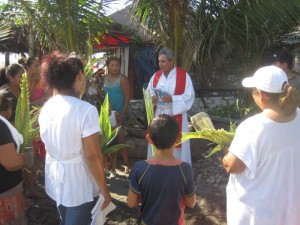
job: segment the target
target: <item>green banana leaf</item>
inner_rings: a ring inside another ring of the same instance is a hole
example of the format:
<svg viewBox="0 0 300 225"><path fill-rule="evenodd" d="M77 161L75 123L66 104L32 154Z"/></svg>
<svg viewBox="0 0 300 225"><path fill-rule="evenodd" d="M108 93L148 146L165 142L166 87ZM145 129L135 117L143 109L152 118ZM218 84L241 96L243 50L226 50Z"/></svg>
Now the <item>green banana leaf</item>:
<svg viewBox="0 0 300 225"><path fill-rule="evenodd" d="M99 137L99 141L101 149L103 154L107 154L116 152L123 148L127 147L131 147L129 145L125 144L118 144L111 146L110 145L112 141L116 138L121 128L120 126L112 130L111 123L109 119L110 111L110 109L108 95L106 95L102 106L101 105L99 120L101 132Z"/></svg>
<svg viewBox="0 0 300 225"><path fill-rule="evenodd" d="M130 145L124 144L115 144L117 145L110 146L103 149L102 152L104 155L107 154L116 152L123 148L125 148L129 146Z"/></svg>

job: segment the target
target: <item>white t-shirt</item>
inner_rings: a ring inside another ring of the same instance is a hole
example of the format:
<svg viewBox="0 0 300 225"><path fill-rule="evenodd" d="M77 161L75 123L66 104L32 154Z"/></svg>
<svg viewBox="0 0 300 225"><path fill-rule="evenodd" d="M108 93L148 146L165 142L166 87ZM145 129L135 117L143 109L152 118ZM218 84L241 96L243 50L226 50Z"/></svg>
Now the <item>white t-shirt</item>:
<svg viewBox="0 0 300 225"><path fill-rule="evenodd" d="M47 153L45 167L45 183L46 193L57 202L57 205L61 204L68 207L77 206L90 201L99 194L99 189L85 162L83 155L84 155L82 139L100 131L97 109L89 103L70 96L56 95L47 101L41 110L39 117L40 133L42 141L44 142Z"/></svg>
<svg viewBox="0 0 300 225"><path fill-rule="evenodd" d="M246 167L242 173L230 175L227 187L227 219L228 225L298 225L300 222L300 110L298 109L296 118L292 121L287 123L278 123L271 120L262 113L247 119L237 128L235 137L230 147L230 151L241 160L243 161Z"/></svg>

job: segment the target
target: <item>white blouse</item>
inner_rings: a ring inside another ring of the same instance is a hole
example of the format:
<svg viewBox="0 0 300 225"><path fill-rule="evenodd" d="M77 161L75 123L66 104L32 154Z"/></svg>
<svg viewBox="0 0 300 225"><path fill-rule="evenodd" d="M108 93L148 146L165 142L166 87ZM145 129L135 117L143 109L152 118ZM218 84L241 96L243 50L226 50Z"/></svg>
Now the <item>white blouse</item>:
<svg viewBox="0 0 300 225"><path fill-rule="evenodd" d="M99 195L99 188L90 172L84 159L83 143L82 139L100 131L98 115L97 109L89 103L74 97L61 95L56 95L47 101L41 110L38 121L39 121L41 138L45 145L46 150L45 177L45 186L46 192L50 197L56 201L57 205L61 204L67 207L77 206L87 202L92 201L95 196Z"/></svg>

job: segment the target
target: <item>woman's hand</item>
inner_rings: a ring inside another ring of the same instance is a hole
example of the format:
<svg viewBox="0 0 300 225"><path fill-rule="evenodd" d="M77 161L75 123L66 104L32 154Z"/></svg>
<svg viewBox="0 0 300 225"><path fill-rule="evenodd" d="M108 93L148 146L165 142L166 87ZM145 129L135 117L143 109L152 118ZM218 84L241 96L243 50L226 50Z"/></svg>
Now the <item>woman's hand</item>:
<svg viewBox="0 0 300 225"><path fill-rule="evenodd" d="M105 191L101 191L101 193L103 196L105 200L101 208L101 210L105 209L107 207L111 200L111 196L109 191L107 190L103 190Z"/></svg>

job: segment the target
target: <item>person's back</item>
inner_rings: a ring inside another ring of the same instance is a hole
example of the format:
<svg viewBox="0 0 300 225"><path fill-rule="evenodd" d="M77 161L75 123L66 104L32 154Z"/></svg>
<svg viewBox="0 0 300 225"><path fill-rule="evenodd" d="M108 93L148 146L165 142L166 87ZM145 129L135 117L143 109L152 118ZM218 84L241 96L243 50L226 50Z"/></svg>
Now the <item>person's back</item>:
<svg viewBox="0 0 300 225"><path fill-rule="evenodd" d="M252 88L252 95L256 105L263 111L259 114L251 117L240 124L236 130L234 138L222 161L224 167L230 174L229 182L226 189L227 193L227 221L228 225L293 225L299 224L300 218L300 196L299 192L300 186L300 153L299 149L300 145L300 136L299 132L300 122L300 111L297 107L299 97L297 91L288 82L288 78L285 72L281 69L274 66L266 66L257 70L252 77L247 77L242 81L242 85L248 88Z"/></svg>
<svg viewBox="0 0 300 225"><path fill-rule="evenodd" d="M129 207L133 207L141 202L140 215L139 213L138 224L157 225L180 225L185 224L184 219L184 210L185 206L194 207L196 199L195 192L195 187L192 169L189 164L173 157L173 153L176 143L179 138L179 130L177 122L170 115L161 114L154 119L149 127L149 133L146 137L148 141L156 146L156 152L153 158L137 162L134 166L129 177L130 185L127 203Z"/></svg>
<svg viewBox="0 0 300 225"><path fill-rule="evenodd" d="M146 161L140 161L136 164L134 169L130 176L131 184L131 189L140 192L142 205L140 211L139 222L143 222L148 225L164 225L166 224L171 225L184 224L184 196L188 194L193 195L195 191L195 188L193 179L191 166L187 163L178 160L174 160L171 165L154 159L151 159Z"/></svg>
<svg viewBox="0 0 300 225"><path fill-rule="evenodd" d="M262 113L248 119L240 125L237 131L236 141L232 144L230 148L238 157L247 158L249 164L243 172L239 174L235 174L230 176L227 188L227 204L229 212L230 224L248 224L251 219L255 218L255 224L273 225L288 224L296 224L300 219L300 195L298 190L300 189L300 150L300 133L298 132L300 125L300 110L298 109L296 118L290 122L286 123L277 123L268 118ZM248 153L241 157L239 152L242 145L246 145L245 139L254 140L247 148ZM244 212L252 211L255 217ZM244 217L239 217L239 212Z"/></svg>

